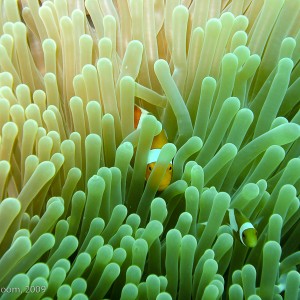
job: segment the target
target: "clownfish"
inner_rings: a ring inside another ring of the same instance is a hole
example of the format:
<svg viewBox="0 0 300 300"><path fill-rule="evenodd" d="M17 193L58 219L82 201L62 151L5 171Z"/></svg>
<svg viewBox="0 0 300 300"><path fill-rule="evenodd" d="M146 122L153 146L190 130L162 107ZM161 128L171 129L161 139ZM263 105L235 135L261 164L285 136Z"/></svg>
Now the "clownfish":
<svg viewBox="0 0 300 300"><path fill-rule="evenodd" d="M156 163L162 147L167 143L168 143L168 140L166 134L164 130L162 130L158 135L154 137L148 156L147 161L146 175L145 176L147 181ZM136 129L141 127L141 124L142 120L149 112L140 107L136 105L134 105L134 128ZM168 166L165 174L159 185L158 190L158 191L162 191L167 187L168 187L172 179L173 167L172 163L170 162Z"/></svg>
<svg viewBox="0 0 300 300"><path fill-rule="evenodd" d="M256 230L252 224L245 215L238 210L236 209L228 209L225 217L228 221L229 225L234 232L238 237L241 243L246 246L252 248L256 246L257 242L257 232Z"/></svg>

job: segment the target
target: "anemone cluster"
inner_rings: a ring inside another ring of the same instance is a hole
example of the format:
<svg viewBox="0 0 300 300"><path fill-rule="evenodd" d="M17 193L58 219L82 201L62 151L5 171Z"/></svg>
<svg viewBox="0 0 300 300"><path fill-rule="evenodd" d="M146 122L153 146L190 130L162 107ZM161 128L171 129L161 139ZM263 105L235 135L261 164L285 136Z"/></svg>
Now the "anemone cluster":
<svg viewBox="0 0 300 300"><path fill-rule="evenodd" d="M299 194L300 190L300 62L300 0L294 0L115 0L45 0L1 0L0 5L0 130L0 277L1 299L140 299L195 299L299 300L300 226ZM228 208L238 209L251 220L259 233L256 247L248 248L241 244L223 219ZM147 157L153 138L164 128L170 141L162 149L155 167L145 184ZM167 165L173 158L173 176L171 184L161 193L156 192ZM134 130L134 103L152 113L144 118L140 128Z"/></svg>

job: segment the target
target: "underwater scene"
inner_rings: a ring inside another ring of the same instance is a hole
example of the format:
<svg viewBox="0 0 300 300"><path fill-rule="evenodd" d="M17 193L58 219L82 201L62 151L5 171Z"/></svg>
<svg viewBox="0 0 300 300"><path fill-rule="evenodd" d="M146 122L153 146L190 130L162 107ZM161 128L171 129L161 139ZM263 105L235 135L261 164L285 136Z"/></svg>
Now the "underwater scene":
<svg viewBox="0 0 300 300"><path fill-rule="evenodd" d="M89 299L156 300L222 299L237 300L300 300L300 210L299 205L300 181L300 0L0 0L0 299L85 300Z"/></svg>

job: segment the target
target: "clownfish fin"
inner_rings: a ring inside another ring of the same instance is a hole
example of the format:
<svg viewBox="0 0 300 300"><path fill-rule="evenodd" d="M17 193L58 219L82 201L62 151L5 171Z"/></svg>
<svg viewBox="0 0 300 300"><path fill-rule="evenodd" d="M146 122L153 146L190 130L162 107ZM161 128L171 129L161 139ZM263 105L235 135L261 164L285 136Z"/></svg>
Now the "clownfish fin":
<svg viewBox="0 0 300 300"><path fill-rule="evenodd" d="M198 223L198 224L203 226L207 226L208 222L206 221L207 222Z"/></svg>
<svg viewBox="0 0 300 300"><path fill-rule="evenodd" d="M137 129L141 127L141 124L144 117L149 114L149 112L142 108L136 105L134 105L134 128Z"/></svg>

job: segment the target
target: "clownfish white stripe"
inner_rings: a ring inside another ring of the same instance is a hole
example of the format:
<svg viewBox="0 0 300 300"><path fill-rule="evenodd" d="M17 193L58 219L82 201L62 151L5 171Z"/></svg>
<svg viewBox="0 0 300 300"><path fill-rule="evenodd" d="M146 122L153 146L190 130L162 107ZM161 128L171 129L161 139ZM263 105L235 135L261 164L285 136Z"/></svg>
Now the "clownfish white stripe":
<svg viewBox="0 0 300 300"><path fill-rule="evenodd" d="M253 228L255 227L249 222L245 222L247 223L242 224L241 228L240 226L239 233L240 241L245 245L243 241L243 232L248 229Z"/></svg>
<svg viewBox="0 0 300 300"><path fill-rule="evenodd" d="M149 151L147 160L147 164L155 162L157 162L159 155L161 151L161 149L152 149L150 150Z"/></svg>
<svg viewBox="0 0 300 300"><path fill-rule="evenodd" d="M238 230L238 225L236 221L235 214L234 210L232 209L228 209L229 217L230 227L231 225L232 231L233 229L236 233Z"/></svg>
<svg viewBox="0 0 300 300"><path fill-rule="evenodd" d="M144 109L140 107L139 108L141 112L140 118L138 124L137 129L140 129L141 127L142 121L145 117L145 116L149 115L149 112L148 112Z"/></svg>
<svg viewBox="0 0 300 300"><path fill-rule="evenodd" d="M147 164L154 163L152 162L157 162L159 155L161 151L161 149L153 149L149 150L147 161ZM173 164L172 160L171 159L170 164Z"/></svg>

